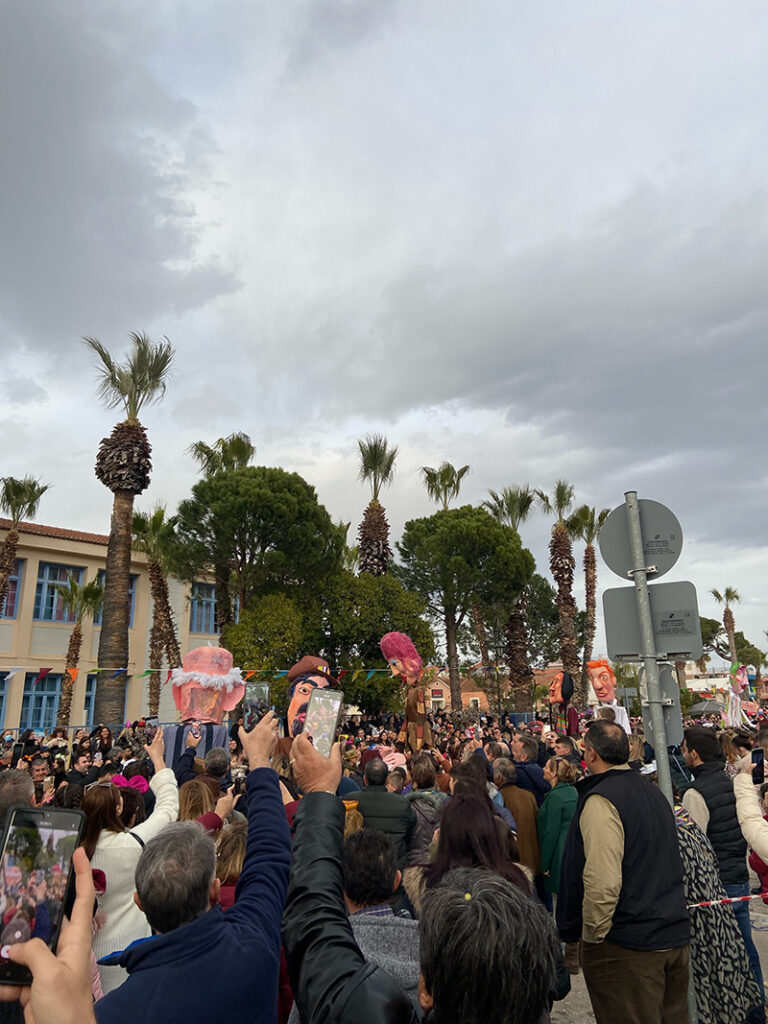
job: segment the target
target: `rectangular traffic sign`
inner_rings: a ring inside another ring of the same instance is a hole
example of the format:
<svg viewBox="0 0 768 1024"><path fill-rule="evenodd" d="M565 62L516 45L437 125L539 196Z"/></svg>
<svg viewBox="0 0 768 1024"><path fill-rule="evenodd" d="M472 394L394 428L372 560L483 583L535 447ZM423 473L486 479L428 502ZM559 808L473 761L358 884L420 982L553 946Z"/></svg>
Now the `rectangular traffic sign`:
<svg viewBox="0 0 768 1024"><path fill-rule="evenodd" d="M703 650L696 592L694 585L689 582L672 582L668 583L649 584L648 588L655 645L657 656L677 660L694 660L701 657ZM642 660L642 650L635 587L620 587L606 590L603 594L603 606L608 654L614 660Z"/></svg>

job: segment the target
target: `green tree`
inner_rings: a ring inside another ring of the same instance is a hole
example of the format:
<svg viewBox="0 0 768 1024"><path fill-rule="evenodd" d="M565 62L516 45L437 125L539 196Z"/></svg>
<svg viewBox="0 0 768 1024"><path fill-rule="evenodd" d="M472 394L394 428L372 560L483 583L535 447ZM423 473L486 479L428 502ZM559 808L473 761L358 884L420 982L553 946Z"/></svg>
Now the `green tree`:
<svg viewBox="0 0 768 1024"><path fill-rule="evenodd" d="M61 695L58 707L57 726L67 728L70 720L74 681L72 671L78 668L83 636L82 631L82 624L85 617L94 617L101 607L104 597L104 588L96 579L85 584L80 584L74 575L70 573L66 584L59 584L57 588L65 611L74 615L75 621L70 635L66 657L66 669L62 682Z"/></svg>
<svg viewBox="0 0 768 1024"><path fill-rule="evenodd" d="M19 538L18 526L21 521L34 518L42 495L48 490L48 486L31 477L26 477L21 479L9 476L0 478L0 511L10 518L11 525L0 549L0 609L2 609L7 592L10 577L13 573Z"/></svg>
<svg viewBox="0 0 768 1024"><path fill-rule="evenodd" d="M191 455L199 464L204 475L209 477L221 472L225 472L244 468L250 464L256 453L256 449L248 435L242 432L235 432L225 437L219 438L212 446L202 441L198 441L190 445L187 449L187 454Z"/></svg>
<svg viewBox="0 0 768 1024"><path fill-rule="evenodd" d="M726 587L722 593L716 589L712 589L710 592L717 602L724 605L723 624L727 637L731 664L736 663L737 659L737 653L735 641L735 622L731 606L740 601L740 596L737 590L731 587Z"/></svg>
<svg viewBox="0 0 768 1024"><path fill-rule="evenodd" d="M105 347L94 338L84 338L85 342L98 356L98 395L108 409L123 409L126 418L115 426L110 436L101 441L95 468L96 477L113 493L113 505L106 561L104 602L98 654L99 668L127 668L129 660L130 563L134 499L149 486L151 467L151 447L138 415L143 407L158 401L165 395L174 357L174 350L167 339L154 344L145 334L134 333L130 335L133 348L124 364L116 363ZM94 702L95 721L107 723L122 722L125 699L126 674L115 676L106 672L100 675Z"/></svg>
<svg viewBox="0 0 768 1024"><path fill-rule="evenodd" d="M166 518L165 505L157 504L151 513L134 512L132 528L133 546L147 556L153 608L149 650L149 666L153 671L149 678L148 695L149 716L157 716L159 712L162 658L165 653L169 668L181 667L181 658L176 628L169 598L168 579L175 540L174 533L176 522L175 517Z"/></svg>
<svg viewBox="0 0 768 1024"><path fill-rule="evenodd" d="M465 506L438 512L430 517L409 521L397 546L402 562L397 574L407 588L417 593L427 602L430 613L441 622L444 629L453 712L462 709L458 662L457 633L474 603L483 605L512 604L533 573L534 561L529 551L523 549L517 531L498 522L484 509Z"/></svg>
<svg viewBox="0 0 768 1024"><path fill-rule="evenodd" d="M573 593L575 562L572 549L570 510L573 503L574 491L573 485L563 480L557 480L551 496L540 490L536 491L542 510L548 514L554 514L555 518L550 541L550 569L557 588L557 604L559 617L560 659L565 670L576 680L580 675L580 665L576 643L574 622L576 609Z"/></svg>
<svg viewBox="0 0 768 1024"><path fill-rule="evenodd" d="M389 527L384 509L379 500L381 489L392 482L398 450L396 446L390 447L384 435L374 434L358 441L359 459L358 480L370 483L372 496L366 509L358 531L358 554L360 571L375 576L384 575L393 554L389 544Z"/></svg>
<svg viewBox="0 0 768 1024"><path fill-rule="evenodd" d="M595 508L584 505L577 509L571 518L570 525L571 534L584 542L585 546L583 561L585 588L586 631L583 650L580 683L581 699L585 701L588 690L588 675L587 664L592 658L594 639L596 627L596 581L597 577L595 545L603 524L611 509L603 509L598 512Z"/></svg>
<svg viewBox="0 0 768 1024"><path fill-rule="evenodd" d="M524 586L507 618L505 654L513 690L516 711L526 712L533 710L534 677L529 649L528 620L529 588ZM489 490L489 499L482 504L497 520L511 527L518 532L521 525L531 514L535 500L535 493L526 485L506 487L499 492Z"/></svg>
<svg viewBox="0 0 768 1024"><path fill-rule="evenodd" d="M238 595L241 609L246 609L253 597L283 589L291 589L316 583L340 563L344 545L343 531L333 523L326 509L319 503L314 489L300 475L275 468L249 466L238 470L219 473L199 481L194 485L191 497L181 502L177 517L177 546L174 557L174 573L191 584L206 572L214 573L219 619L222 628L234 620L231 596Z"/></svg>

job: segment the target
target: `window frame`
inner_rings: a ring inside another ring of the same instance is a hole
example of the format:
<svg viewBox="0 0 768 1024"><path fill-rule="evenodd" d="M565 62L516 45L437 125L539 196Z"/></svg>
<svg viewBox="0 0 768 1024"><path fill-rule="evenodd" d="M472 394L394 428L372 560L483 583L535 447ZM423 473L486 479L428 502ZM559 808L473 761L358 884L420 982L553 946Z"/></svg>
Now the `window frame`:
<svg viewBox="0 0 768 1024"><path fill-rule="evenodd" d="M58 563L40 561L38 567L33 616L33 621L56 623L71 625L75 623L76 617L73 612L65 613L59 605L58 585L65 584L70 574L75 576L78 583L82 585L85 568L81 566L75 566ZM48 574L49 569L61 570L65 579L51 579ZM41 613L47 609L50 604L52 614L49 616Z"/></svg>

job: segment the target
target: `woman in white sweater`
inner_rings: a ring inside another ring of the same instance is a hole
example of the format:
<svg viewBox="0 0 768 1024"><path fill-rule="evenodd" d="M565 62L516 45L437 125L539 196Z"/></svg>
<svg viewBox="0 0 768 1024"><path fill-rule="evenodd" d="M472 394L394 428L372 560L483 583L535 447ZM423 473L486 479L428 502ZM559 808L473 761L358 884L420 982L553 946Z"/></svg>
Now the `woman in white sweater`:
<svg viewBox="0 0 768 1024"><path fill-rule="evenodd" d="M91 861L92 868L102 869L106 877L106 892L101 901L101 910L106 922L93 938L93 949L97 959L128 946L132 941L152 935L145 916L136 906L133 899L135 869L145 843L160 833L167 824L178 819L178 788L174 772L165 766L162 730L158 729L151 745L145 747L156 771L150 785L156 797L155 810L147 820L130 831L126 830L119 816L122 809L122 798L116 786L109 782L98 783L85 793L81 807L87 815L82 844ZM99 966L104 995L119 986L128 976L122 968Z"/></svg>

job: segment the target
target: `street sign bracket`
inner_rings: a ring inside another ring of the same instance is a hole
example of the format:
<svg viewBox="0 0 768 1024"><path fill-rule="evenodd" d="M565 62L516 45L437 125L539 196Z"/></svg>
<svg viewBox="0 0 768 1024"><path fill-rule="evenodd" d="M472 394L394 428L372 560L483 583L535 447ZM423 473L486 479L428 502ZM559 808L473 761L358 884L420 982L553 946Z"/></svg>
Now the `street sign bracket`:
<svg viewBox="0 0 768 1024"><path fill-rule="evenodd" d="M631 578L638 572L642 572L647 574L652 573L657 573L658 571L657 567L654 565L639 569L632 569L627 571L627 576Z"/></svg>

